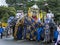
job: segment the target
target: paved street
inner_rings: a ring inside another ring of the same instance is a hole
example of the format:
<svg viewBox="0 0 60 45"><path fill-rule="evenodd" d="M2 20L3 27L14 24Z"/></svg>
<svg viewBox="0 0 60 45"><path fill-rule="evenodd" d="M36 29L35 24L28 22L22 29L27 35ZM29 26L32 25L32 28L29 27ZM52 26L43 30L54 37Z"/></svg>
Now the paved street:
<svg viewBox="0 0 60 45"><path fill-rule="evenodd" d="M44 44L39 42L33 41L21 40L16 41L9 39L0 39L0 45L55 45L53 44Z"/></svg>

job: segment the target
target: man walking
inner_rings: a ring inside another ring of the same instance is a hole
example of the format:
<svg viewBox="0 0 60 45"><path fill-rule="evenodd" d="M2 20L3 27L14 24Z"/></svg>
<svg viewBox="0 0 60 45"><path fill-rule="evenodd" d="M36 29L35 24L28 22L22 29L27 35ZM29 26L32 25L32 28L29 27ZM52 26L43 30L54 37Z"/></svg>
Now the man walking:
<svg viewBox="0 0 60 45"><path fill-rule="evenodd" d="M4 28L3 30L2 26L0 26L0 35L1 39L2 39Z"/></svg>

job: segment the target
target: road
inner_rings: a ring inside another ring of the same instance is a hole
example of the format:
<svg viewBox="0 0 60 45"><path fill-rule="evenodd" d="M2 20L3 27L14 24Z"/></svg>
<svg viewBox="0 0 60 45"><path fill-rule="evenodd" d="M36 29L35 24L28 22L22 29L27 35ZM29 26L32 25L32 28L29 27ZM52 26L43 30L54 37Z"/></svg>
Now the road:
<svg viewBox="0 0 60 45"><path fill-rule="evenodd" d="M3 37L3 39L0 39L0 45L56 45L53 43L45 44L41 42L33 41L23 40L19 40L17 41L12 39L11 35L10 38L7 38ZM60 40L60 36L58 36L59 38Z"/></svg>
<svg viewBox="0 0 60 45"><path fill-rule="evenodd" d="M54 43L48 44L44 44L40 42L34 41L20 40L16 41L11 39L0 39L0 45L54 45Z"/></svg>

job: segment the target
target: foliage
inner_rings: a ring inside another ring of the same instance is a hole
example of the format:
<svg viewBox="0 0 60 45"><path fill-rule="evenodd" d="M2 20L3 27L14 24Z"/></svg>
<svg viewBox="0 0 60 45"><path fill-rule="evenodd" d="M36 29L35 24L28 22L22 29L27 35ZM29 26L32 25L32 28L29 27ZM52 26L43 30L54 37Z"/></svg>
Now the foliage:
<svg viewBox="0 0 60 45"><path fill-rule="evenodd" d="M5 6L2 7L1 5L0 10L0 21L2 21L6 22L9 17L11 16L15 16L16 12L15 8L11 7L3 7Z"/></svg>
<svg viewBox="0 0 60 45"><path fill-rule="evenodd" d="M60 0L49 0L47 1L49 5L48 5L50 10L52 10L52 11L55 15L55 21L60 21Z"/></svg>
<svg viewBox="0 0 60 45"><path fill-rule="evenodd" d="M44 1L42 0L40 0L36 2L33 1L29 2L26 0L21 0L23 1L19 0L6 0L8 4L12 4L12 6L14 2L15 4L20 2L21 3L25 4L23 6L23 8L17 5L14 5L14 6L16 10L20 9L24 9L22 10L27 11L29 7L30 7L36 3L39 7L41 9L46 10L46 7L44 5ZM55 14L55 21L60 21L60 0L47 0L45 1L49 4L48 5L47 7Z"/></svg>
<svg viewBox="0 0 60 45"><path fill-rule="evenodd" d="M6 0L6 3L11 5L15 3L17 1L15 0Z"/></svg>

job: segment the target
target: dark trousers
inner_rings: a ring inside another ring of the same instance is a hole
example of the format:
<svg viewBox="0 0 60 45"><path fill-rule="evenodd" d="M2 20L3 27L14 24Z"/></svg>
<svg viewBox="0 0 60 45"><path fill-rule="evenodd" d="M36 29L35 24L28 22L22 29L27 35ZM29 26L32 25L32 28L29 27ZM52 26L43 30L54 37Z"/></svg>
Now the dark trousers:
<svg viewBox="0 0 60 45"><path fill-rule="evenodd" d="M55 43L57 42L57 39L54 39Z"/></svg>

